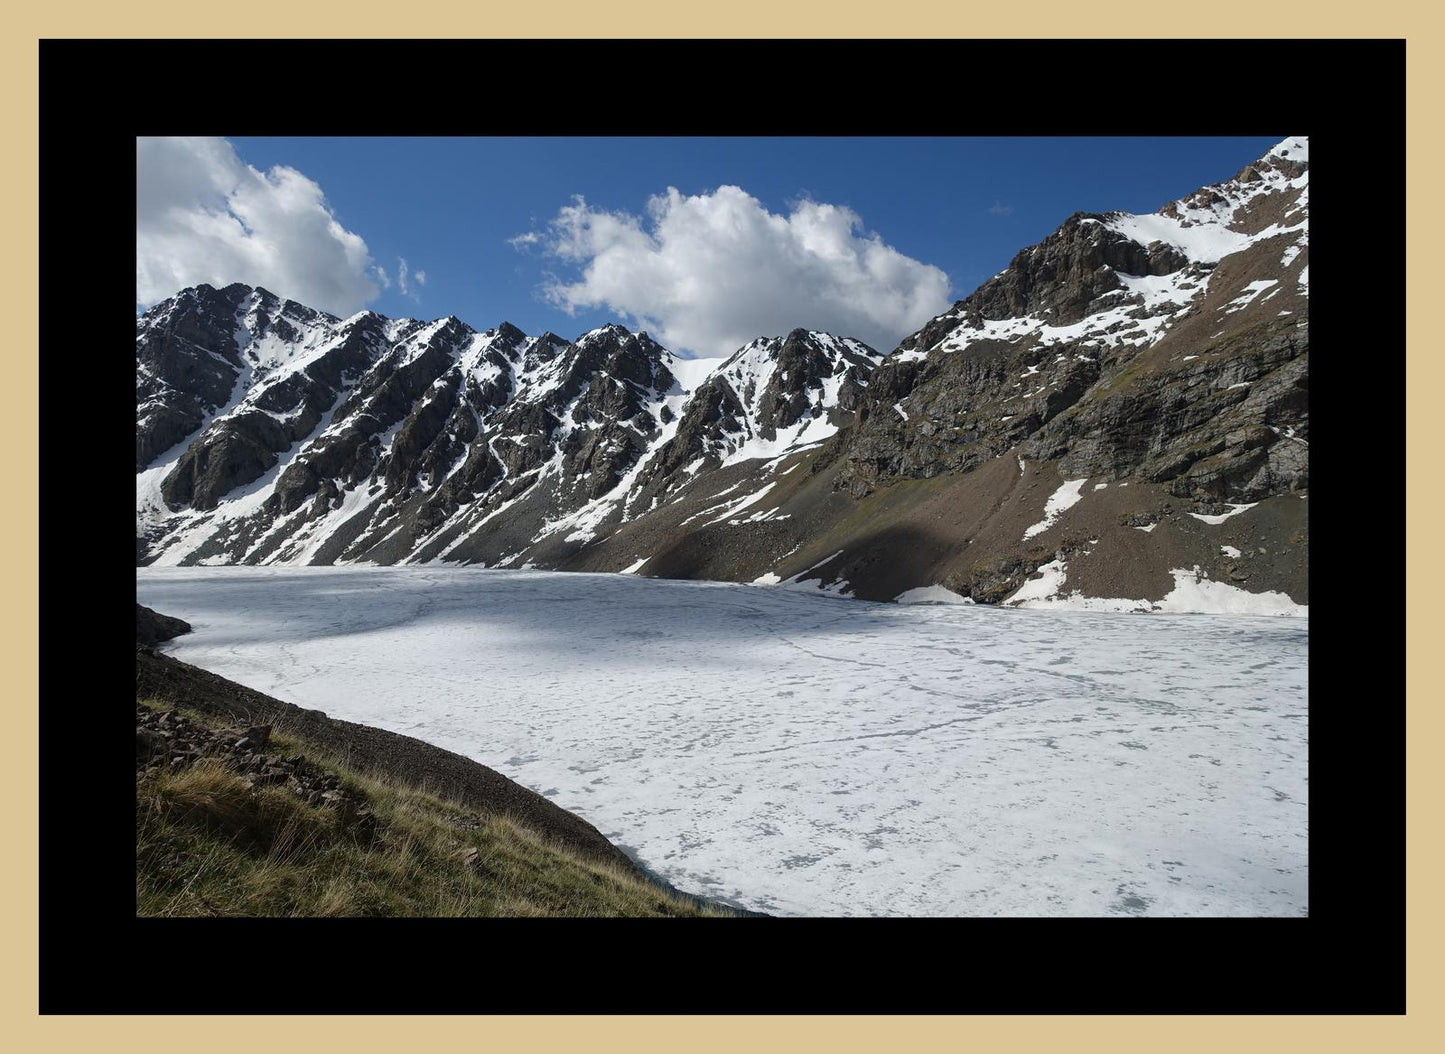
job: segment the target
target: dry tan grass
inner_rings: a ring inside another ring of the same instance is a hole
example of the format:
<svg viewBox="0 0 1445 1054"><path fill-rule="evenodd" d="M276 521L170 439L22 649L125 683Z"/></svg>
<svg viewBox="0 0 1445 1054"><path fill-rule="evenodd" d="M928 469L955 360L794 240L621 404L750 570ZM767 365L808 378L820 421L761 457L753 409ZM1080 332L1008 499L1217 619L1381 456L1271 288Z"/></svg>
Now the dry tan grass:
<svg viewBox="0 0 1445 1054"><path fill-rule="evenodd" d="M689 900L672 896L613 865L577 857L506 817L483 818L477 830L465 830L451 820L468 809L426 792L351 770L340 759L319 757L307 745L280 735L273 737L277 750L306 753L311 763L338 773L343 786L366 796L378 822L376 837L342 823L332 810L312 808L281 787L251 788L215 762L202 762L181 771L148 777L137 781L137 910L140 915L311 916L497 916L726 915L722 910L700 910ZM467 848L478 849L476 868L462 860ZM205 716L186 714L205 724Z"/></svg>

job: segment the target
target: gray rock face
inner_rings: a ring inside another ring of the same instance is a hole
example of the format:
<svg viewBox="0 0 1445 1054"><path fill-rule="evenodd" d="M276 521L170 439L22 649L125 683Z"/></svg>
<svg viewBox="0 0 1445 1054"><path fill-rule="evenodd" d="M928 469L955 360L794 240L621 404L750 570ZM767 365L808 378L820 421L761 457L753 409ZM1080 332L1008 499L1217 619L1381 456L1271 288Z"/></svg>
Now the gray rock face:
<svg viewBox="0 0 1445 1054"><path fill-rule="evenodd" d="M137 321L137 470L147 466L154 458L200 428L207 414L222 406L230 396L243 366L232 326L242 286L219 291L204 285L183 292L166 304L164 311L154 311Z"/></svg>
<svg viewBox="0 0 1445 1054"><path fill-rule="evenodd" d="M1057 461L1064 477L1140 478L1154 483L1174 482L1170 493L1204 499L1246 502L1308 486L1308 325L1286 319L1265 320L1211 343L1207 361L1171 364L1154 371L1130 370L1135 355L1099 354L1091 346L1068 345L1063 352L974 345L966 353L917 363L886 363L877 372L839 483L862 494L880 482L966 471L1015 447L1028 460ZM1012 381L1027 374L1034 388L1018 394Z"/></svg>
<svg viewBox="0 0 1445 1054"><path fill-rule="evenodd" d="M1274 494L1302 490L1308 487L1308 327L1282 319L1256 324L1213 346L1212 361L1143 377L1104 397L1080 402L1073 413L1042 428L1024 449L1057 458L1062 474L1122 478L1134 475L1153 483L1168 483L1171 495L1207 501L1253 502Z"/></svg>

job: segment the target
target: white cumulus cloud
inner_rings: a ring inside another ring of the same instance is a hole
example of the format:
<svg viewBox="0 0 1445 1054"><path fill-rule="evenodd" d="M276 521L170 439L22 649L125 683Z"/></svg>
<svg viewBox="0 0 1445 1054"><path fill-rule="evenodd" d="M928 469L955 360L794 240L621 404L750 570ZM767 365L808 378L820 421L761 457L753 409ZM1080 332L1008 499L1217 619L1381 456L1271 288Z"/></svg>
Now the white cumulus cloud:
<svg viewBox="0 0 1445 1054"><path fill-rule="evenodd" d="M580 272L572 282L553 275L542 289L544 297L567 312L604 306L650 332L668 346L705 355L727 355L758 335L780 335L800 326L856 337L884 352L950 305L950 282L943 270L904 255L864 228L861 216L846 207L804 200L794 205L788 215L775 214L739 187L724 185L709 193L686 197L673 187L649 200L645 216L594 209L580 195L560 211L543 232L529 232L510 240L519 249L535 245Z"/></svg>
<svg viewBox="0 0 1445 1054"><path fill-rule="evenodd" d="M229 141L219 138L137 138L137 304L146 306L199 282L221 287L237 282L263 286L277 294L341 315L350 315L379 294L378 284L391 285L382 268L374 268L365 240L337 223L318 184L293 168L278 165L263 173L240 159Z"/></svg>

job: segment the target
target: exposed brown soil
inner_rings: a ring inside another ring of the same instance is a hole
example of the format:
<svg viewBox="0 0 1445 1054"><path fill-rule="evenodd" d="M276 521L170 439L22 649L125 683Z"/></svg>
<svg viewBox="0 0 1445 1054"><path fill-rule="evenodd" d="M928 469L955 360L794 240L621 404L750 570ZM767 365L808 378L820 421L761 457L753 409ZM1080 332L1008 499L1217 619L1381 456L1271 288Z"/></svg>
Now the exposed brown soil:
<svg viewBox="0 0 1445 1054"><path fill-rule="evenodd" d="M1055 463L1026 461L1021 470L1016 450L995 458L964 474L891 481L857 500L834 488L835 466L809 472L820 451L797 456L801 463L744 515L775 508L786 517L754 523L704 525L713 515L696 515L721 499L710 497L744 479L751 466L739 466L656 513L632 522L557 564L564 570L615 572L652 553L638 574L651 577L692 578L748 582L768 572L785 579L805 571L825 585L845 579L859 599L886 601L921 583L937 583L983 602L999 602L1023 584L1038 566L1064 553L1068 562L1067 588L1090 596L1159 601L1175 587L1171 569L1199 566L1210 578L1254 591L1277 591L1308 604L1308 502L1303 494L1279 494L1220 524L1207 524L1188 513L1221 510L1170 494L1166 484L1092 477L1083 484L1079 500L1047 529L1025 540L1024 533L1044 519L1047 502L1065 480ZM1224 546L1240 551L1239 558L1226 555Z"/></svg>

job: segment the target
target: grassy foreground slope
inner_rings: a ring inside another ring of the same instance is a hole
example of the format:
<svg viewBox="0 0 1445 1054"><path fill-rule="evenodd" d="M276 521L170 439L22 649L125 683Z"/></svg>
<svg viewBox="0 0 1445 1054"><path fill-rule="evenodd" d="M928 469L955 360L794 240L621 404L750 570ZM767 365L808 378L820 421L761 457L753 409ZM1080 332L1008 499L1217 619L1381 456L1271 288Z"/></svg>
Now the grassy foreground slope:
<svg viewBox="0 0 1445 1054"><path fill-rule="evenodd" d="M402 783L362 776L333 759L320 760L308 752L307 767L336 776L341 787L366 801L370 822L361 822L339 809L311 805L283 785L253 785L218 760L202 760L175 770L142 772L137 781L137 913L146 916L660 916L720 914L663 891L614 863L575 854L505 816L468 815L459 805ZM276 735L270 745L283 753L306 753L304 741Z"/></svg>
<svg viewBox="0 0 1445 1054"><path fill-rule="evenodd" d="M339 721L285 704L140 646L137 651L136 913L145 916L680 916L735 914L658 886L586 822L483 766L405 736Z"/></svg>

